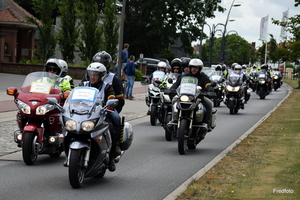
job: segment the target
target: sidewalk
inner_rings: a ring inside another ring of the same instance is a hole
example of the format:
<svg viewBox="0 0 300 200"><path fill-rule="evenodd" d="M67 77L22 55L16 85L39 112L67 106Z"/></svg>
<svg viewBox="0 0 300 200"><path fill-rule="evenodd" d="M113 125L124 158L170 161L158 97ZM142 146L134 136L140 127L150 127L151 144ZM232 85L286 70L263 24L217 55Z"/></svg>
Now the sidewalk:
<svg viewBox="0 0 300 200"><path fill-rule="evenodd" d="M14 131L18 128L16 121L17 108L14 102L14 97L6 94L6 92L0 92L0 156L6 155L21 150L21 149L17 147L16 143L14 142L13 135ZM125 104L122 111L120 115L125 117L125 121L129 121L146 116L148 108L145 102L145 93L147 90L147 86L142 86L140 82L135 82L133 90L133 96L136 98L133 100L125 100Z"/></svg>

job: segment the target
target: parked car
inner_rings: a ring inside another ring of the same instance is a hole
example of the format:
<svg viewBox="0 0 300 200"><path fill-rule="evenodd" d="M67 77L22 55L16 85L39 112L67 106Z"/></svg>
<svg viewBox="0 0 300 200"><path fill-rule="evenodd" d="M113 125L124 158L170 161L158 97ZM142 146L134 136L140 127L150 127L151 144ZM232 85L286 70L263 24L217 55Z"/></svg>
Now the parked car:
<svg viewBox="0 0 300 200"><path fill-rule="evenodd" d="M139 69L139 66L142 64L147 64L147 73L144 75L148 75L148 76L152 74L156 69L157 71L157 66L160 61L163 61L167 63L168 69L171 69L171 67L167 59L161 58L142 58L144 59L139 58L135 63L137 69Z"/></svg>

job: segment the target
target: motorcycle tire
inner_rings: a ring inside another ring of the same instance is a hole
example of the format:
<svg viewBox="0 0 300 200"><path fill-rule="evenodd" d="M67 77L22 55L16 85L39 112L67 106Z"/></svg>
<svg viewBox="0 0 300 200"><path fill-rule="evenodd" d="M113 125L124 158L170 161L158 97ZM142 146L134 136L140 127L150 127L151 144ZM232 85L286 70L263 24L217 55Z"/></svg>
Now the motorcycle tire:
<svg viewBox="0 0 300 200"><path fill-rule="evenodd" d="M185 154L186 145L187 139L186 141L185 136L188 130L187 125L188 122L187 119L181 119L180 124L180 126L177 131L178 139L178 150L179 154L183 155L184 154Z"/></svg>
<svg viewBox="0 0 300 200"><path fill-rule="evenodd" d="M24 141L22 147L22 151L23 161L24 161L26 165L33 165L37 159L38 155L38 147L36 144L37 136L32 132L25 132L24 135Z"/></svg>
<svg viewBox="0 0 300 200"><path fill-rule="evenodd" d="M265 92L263 88L261 87L259 91L259 95L260 99L265 99Z"/></svg>
<svg viewBox="0 0 300 200"><path fill-rule="evenodd" d="M168 131L168 130L165 126L165 138L167 141L171 141L172 139L172 134L173 136L172 132ZM169 123L172 119L172 117L170 114L166 116L165 124Z"/></svg>
<svg viewBox="0 0 300 200"><path fill-rule="evenodd" d="M70 185L74 188L80 188L83 182L85 173L84 162L84 151L81 149L72 149L70 152L69 170L69 179Z"/></svg>
<svg viewBox="0 0 300 200"><path fill-rule="evenodd" d="M152 105L151 107L150 118L150 122L152 126L155 126L157 121L157 106L156 105Z"/></svg>
<svg viewBox="0 0 300 200"><path fill-rule="evenodd" d="M235 113L235 105L233 101L229 101L229 105L228 105L230 112L231 115Z"/></svg>

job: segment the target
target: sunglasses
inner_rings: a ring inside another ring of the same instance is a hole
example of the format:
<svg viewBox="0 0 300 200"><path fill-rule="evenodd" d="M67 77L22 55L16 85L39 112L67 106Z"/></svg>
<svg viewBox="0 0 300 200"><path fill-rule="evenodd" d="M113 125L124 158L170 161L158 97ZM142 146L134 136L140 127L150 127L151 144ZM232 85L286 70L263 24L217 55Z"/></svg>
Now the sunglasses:
<svg viewBox="0 0 300 200"><path fill-rule="evenodd" d="M52 72L51 71L55 72L59 71L56 69L49 69L48 72Z"/></svg>
<svg viewBox="0 0 300 200"><path fill-rule="evenodd" d="M174 68L174 70L179 70L179 68Z"/></svg>

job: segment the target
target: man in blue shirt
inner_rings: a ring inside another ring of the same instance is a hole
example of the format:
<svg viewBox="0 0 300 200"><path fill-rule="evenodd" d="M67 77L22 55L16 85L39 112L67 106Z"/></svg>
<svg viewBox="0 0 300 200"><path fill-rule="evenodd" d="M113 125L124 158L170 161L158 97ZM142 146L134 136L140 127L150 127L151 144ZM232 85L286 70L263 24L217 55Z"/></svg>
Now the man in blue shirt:
<svg viewBox="0 0 300 200"><path fill-rule="evenodd" d="M125 66L128 62L128 52L129 44L125 43L124 45L124 49L122 51L122 67L121 74L123 70ZM120 75L122 76L122 80L126 80L126 77L123 77L123 74Z"/></svg>
<svg viewBox="0 0 300 200"><path fill-rule="evenodd" d="M125 75L126 73L127 78L127 82L126 97L125 97L126 99L133 100L133 97L132 92L135 79L135 66L134 59L135 61L135 56L131 55L129 59L129 62L125 65L124 70Z"/></svg>

